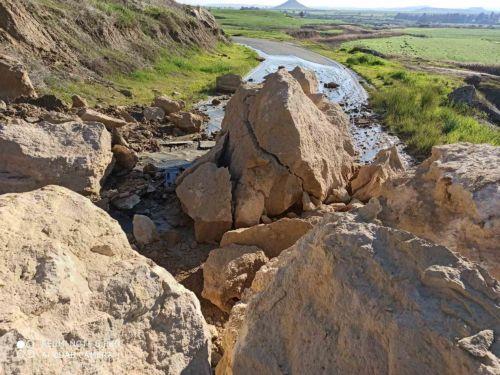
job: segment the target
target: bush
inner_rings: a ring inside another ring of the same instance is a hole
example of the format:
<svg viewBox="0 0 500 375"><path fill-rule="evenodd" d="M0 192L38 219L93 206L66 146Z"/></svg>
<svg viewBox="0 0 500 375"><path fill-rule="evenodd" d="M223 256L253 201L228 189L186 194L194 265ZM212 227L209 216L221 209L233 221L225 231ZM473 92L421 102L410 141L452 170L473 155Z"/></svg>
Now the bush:
<svg viewBox="0 0 500 375"><path fill-rule="evenodd" d="M359 65L378 66L385 65L384 61L374 56L366 54L359 54L359 53L354 56L349 57L346 61L347 65Z"/></svg>

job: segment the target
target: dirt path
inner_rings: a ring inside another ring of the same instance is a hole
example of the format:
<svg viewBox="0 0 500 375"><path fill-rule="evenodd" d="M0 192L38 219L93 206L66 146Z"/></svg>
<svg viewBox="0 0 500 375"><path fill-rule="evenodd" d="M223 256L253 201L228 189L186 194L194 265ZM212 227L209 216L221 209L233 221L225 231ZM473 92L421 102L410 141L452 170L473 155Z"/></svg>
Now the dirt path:
<svg viewBox="0 0 500 375"><path fill-rule="evenodd" d="M340 65L340 64L317 53L298 46L292 43L250 38L242 37L232 37L233 41L237 43L243 44L263 52L268 55L276 55L291 56L315 63L325 65Z"/></svg>

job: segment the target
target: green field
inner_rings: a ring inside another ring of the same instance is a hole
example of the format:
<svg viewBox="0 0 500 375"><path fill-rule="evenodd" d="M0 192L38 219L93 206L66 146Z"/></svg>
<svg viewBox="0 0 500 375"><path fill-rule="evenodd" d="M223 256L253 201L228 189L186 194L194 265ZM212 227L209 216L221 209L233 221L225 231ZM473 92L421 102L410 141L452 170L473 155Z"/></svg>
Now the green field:
<svg viewBox="0 0 500 375"><path fill-rule="evenodd" d="M258 64L257 56L254 51L236 44L226 44L220 43L213 52L202 52L198 50L191 50L174 54L170 51L166 51L155 63L151 68L138 70L130 74L109 76L105 78L115 87L128 89L134 95L130 98L125 97L112 87L97 83L81 82L65 83L52 82L50 86L50 92L54 93L69 102L72 95L77 94L86 98L90 103L94 104L99 102L116 105L139 104L149 104L158 93L170 95L174 92L179 93L175 98L185 100L189 106L195 103L212 93L215 86L216 77L223 74L232 73L244 75Z"/></svg>
<svg viewBox="0 0 500 375"><path fill-rule="evenodd" d="M376 50L385 54L430 60L449 62L476 63L487 64L500 64L500 29L476 29L454 28L409 28L403 30L411 35L374 39L363 39L344 43L342 47L351 48L355 46L363 46Z"/></svg>
<svg viewBox="0 0 500 375"><path fill-rule="evenodd" d="M307 47L325 56L329 57L346 65L361 75L370 84L371 103L375 110L383 116L384 122L390 129L398 134L405 142L415 156L427 156L433 145L458 142L489 143L500 146L500 131L483 124L477 119L483 117L471 109L451 106L447 100L447 96L454 88L464 84L457 77L413 71L405 68L400 62L392 60L379 58L368 54L357 52L353 53L345 48L334 50L320 44L308 43Z"/></svg>
<svg viewBox="0 0 500 375"><path fill-rule="evenodd" d="M289 16L278 11L250 10L220 9L214 8L210 10L226 33L232 36L241 36L280 40L290 40L293 38L286 33L287 29L297 29L304 25L319 24L328 24L332 22L324 19L304 18Z"/></svg>
<svg viewBox="0 0 500 375"><path fill-rule="evenodd" d="M477 62L487 64L498 64L500 57L500 29L418 28L406 28L407 36L361 40L345 43L339 49L324 44L305 41L296 41L305 47L345 64L362 76L370 85L371 102L375 110L382 115L385 123L404 140L414 154L420 156L428 155L433 145L463 141L500 145L500 131L482 123L482 115L468 108L460 108L449 105L447 95L455 88L463 84L462 80L454 76L413 71L404 66L398 59L382 59L369 54L351 51L353 47L363 45L389 55L403 55L430 60L466 62ZM280 40L292 39L285 31L309 24L332 24L332 29L336 30L332 19L305 18L288 17L279 12L263 11L219 10L213 9L213 13L228 34Z"/></svg>

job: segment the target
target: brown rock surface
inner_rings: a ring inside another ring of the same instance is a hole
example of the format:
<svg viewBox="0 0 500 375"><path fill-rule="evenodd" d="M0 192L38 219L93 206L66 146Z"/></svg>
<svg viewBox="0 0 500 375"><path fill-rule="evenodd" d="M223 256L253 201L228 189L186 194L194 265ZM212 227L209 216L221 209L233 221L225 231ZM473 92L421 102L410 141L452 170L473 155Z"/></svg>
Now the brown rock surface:
<svg viewBox="0 0 500 375"><path fill-rule="evenodd" d="M185 177L183 183L178 186L176 190L177 195L182 204L183 208L186 212L195 221L195 231L197 240L201 242L208 242L219 241L224 233L231 228L232 219L231 196L231 186L230 177L227 168L218 168L214 163L205 163Z"/></svg>
<svg viewBox="0 0 500 375"><path fill-rule="evenodd" d="M235 74L226 74L216 78L216 91L222 93L232 93L236 92L239 87L243 84L242 76Z"/></svg>
<svg viewBox="0 0 500 375"><path fill-rule="evenodd" d="M195 113L187 112L180 112L178 113L174 113L169 116L169 120L178 128L188 133L196 133L201 131L204 123L204 118L200 115Z"/></svg>
<svg viewBox="0 0 500 375"><path fill-rule="evenodd" d="M122 145L117 144L112 147L112 151L116 161L116 166L121 169L130 171L134 168L138 161L138 157L136 153L132 150Z"/></svg>
<svg viewBox="0 0 500 375"><path fill-rule="evenodd" d="M20 62L9 56L0 54L0 99L5 100L12 101L20 97L35 97L37 96L29 77L26 71Z"/></svg>
<svg viewBox="0 0 500 375"><path fill-rule="evenodd" d="M261 224L247 228L241 228L229 231L224 234L220 242L221 247L227 246L231 244L248 245L256 246L263 250L267 257L271 258L278 256L281 252L294 244L299 239L309 231L313 226L310 222L300 219L283 218L270 224Z"/></svg>
<svg viewBox="0 0 500 375"><path fill-rule="evenodd" d="M19 120L9 124L0 124L0 193L29 191L50 184L57 184L83 194L99 194L101 183L112 167L111 137L102 124L74 122L55 124L44 122L32 124Z"/></svg>
<svg viewBox="0 0 500 375"><path fill-rule="evenodd" d="M174 100L165 96L160 96L155 98L152 104L153 107L158 107L164 110L167 115L181 111L185 106L185 102L178 100Z"/></svg>
<svg viewBox="0 0 500 375"><path fill-rule="evenodd" d="M95 110L88 108L83 108L78 114L83 121L94 122L99 122L105 125L108 130L111 131L115 128L119 128L128 124L125 120L116 118L108 115L103 114Z"/></svg>
<svg viewBox="0 0 500 375"><path fill-rule="evenodd" d="M224 311L229 312L235 303L239 301L245 289L249 288L256 273L260 268L268 260L263 251L257 247L253 246L242 246L234 244L217 249L211 251L208 258L203 266L203 274L204 284L202 296L210 301Z"/></svg>
<svg viewBox="0 0 500 375"><path fill-rule="evenodd" d="M419 236L449 247L464 256L483 265L496 277L500 279L500 162L500 147L483 144L472 144L463 143L433 147L431 156L419 166L414 174L408 176L403 183L394 183L384 188L383 211L381 217L388 224L414 233Z"/></svg>
<svg viewBox="0 0 500 375"><path fill-rule="evenodd" d="M432 244L409 233L374 224L357 221L354 215L346 213L328 216L293 247L274 260L271 269L265 265L264 286L260 286L248 300L235 306L235 317L230 317L226 336L222 340L226 354L217 367L217 374L354 373L419 374L426 373L453 374L496 374L500 369L500 343L492 342L489 334L474 340L469 338L481 331L489 330L496 333L500 331L500 310L498 305L500 286L484 269L456 255L446 247ZM481 356L471 355L471 349L478 348ZM253 280L262 282L259 271ZM462 338L468 338L469 343L458 344Z"/></svg>
<svg viewBox="0 0 500 375"><path fill-rule="evenodd" d="M103 374L134 373L139 374L210 374L210 335L195 295L176 282L170 273L132 250L118 223L87 199L62 187L50 186L29 193L0 195L0 273L3 277L0 292L0 372L7 374L54 374L58 373ZM24 348L19 347L19 342L27 343ZM88 352L95 352L96 356L87 356Z"/></svg>
<svg viewBox="0 0 500 375"><path fill-rule="evenodd" d="M380 196L382 190L382 186L389 180L395 178L405 170L395 145L390 148L379 151L374 160L371 164L361 166L356 176L351 182L351 186L352 196L364 202L368 201L370 198Z"/></svg>

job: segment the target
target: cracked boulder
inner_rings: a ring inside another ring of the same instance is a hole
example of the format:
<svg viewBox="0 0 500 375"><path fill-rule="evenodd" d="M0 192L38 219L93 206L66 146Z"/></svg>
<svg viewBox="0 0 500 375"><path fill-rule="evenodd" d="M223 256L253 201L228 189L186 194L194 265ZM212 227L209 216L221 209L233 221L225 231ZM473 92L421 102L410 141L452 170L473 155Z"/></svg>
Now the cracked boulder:
<svg viewBox="0 0 500 375"><path fill-rule="evenodd" d="M49 184L57 184L86 195L94 195L99 194L101 182L107 175L111 169L113 156L111 149L111 136L101 123L91 123L71 122L55 124L44 122L33 124L19 120L9 123L0 124L0 194L10 192L22 192L36 189Z"/></svg>
<svg viewBox="0 0 500 375"><path fill-rule="evenodd" d="M0 345L1 351L0 372L6 374L53 374L57 373L96 374L132 373L137 374L210 374L210 353L211 337L196 297L176 281L172 275L132 249L118 223L86 198L60 186L49 186L31 192L0 195L0 273L1 277L0 300Z"/></svg>
<svg viewBox="0 0 500 375"><path fill-rule="evenodd" d="M479 263L490 271L496 278L500 279L500 163L500 147L483 144L460 143L433 147L432 155L419 166L414 173L409 173L400 181L385 185L382 195L383 210L380 218L389 225L412 232L419 236L449 247L469 259Z"/></svg>
<svg viewBox="0 0 500 375"><path fill-rule="evenodd" d="M284 213L294 206L300 206L304 191L317 200L324 201L333 189L345 187L351 175L353 162L353 151L349 133L344 125L345 115L337 117L329 116L314 103L305 92L297 80L289 73L283 69L269 75L263 85L244 85L239 89L228 103L222 126L222 135L219 139L216 146L181 177L178 182L180 189L187 183L187 176L193 173L203 164L209 162L228 169L233 186L232 195L233 219L232 225L237 228L258 225L262 216L274 217ZM209 196L203 196L205 201L213 199Z"/></svg>
<svg viewBox="0 0 500 375"><path fill-rule="evenodd" d="M350 213L328 215L291 248L270 262L257 273L251 288L254 292L234 306L222 339L225 353L216 370L217 374L350 374L356 373L385 374L498 374L500 370L500 342L493 340L500 330L500 284L481 267L457 255L447 248L419 238L410 233L367 222Z"/></svg>

